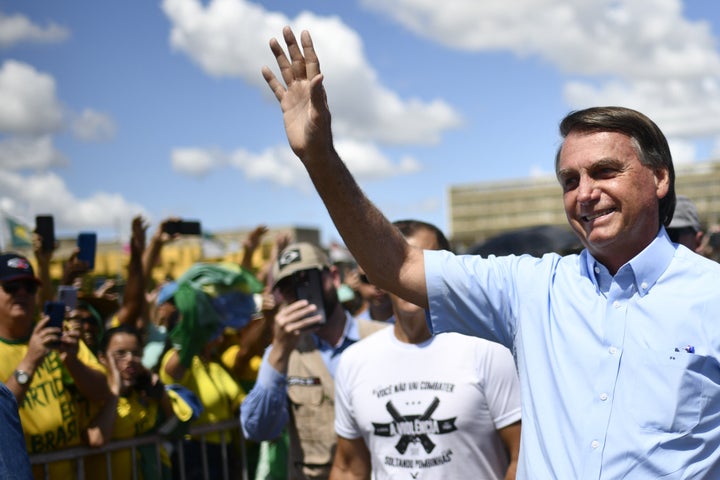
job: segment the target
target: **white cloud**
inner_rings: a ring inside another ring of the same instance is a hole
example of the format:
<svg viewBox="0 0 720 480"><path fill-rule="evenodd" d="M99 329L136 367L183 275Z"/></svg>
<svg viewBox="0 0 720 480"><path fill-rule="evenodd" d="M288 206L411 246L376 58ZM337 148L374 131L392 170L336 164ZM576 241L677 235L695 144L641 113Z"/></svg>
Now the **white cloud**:
<svg viewBox="0 0 720 480"><path fill-rule="evenodd" d="M9 15L0 12L0 48L8 48L22 42L45 43L54 43L63 41L69 37L69 31L65 28L56 24L51 23L44 27L39 26L31 22L28 18L21 14Z"/></svg>
<svg viewBox="0 0 720 480"><path fill-rule="evenodd" d="M637 109L647 114L659 125L666 135L686 138L711 136L720 133L720 78L708 78L701 79L674 79L637 81L629 83L618 81L610 81L598 87L584 82L571 82L566 85L565 96L573 108L580 108L592 105L602 105L613 104L622 105Z"/></svg>
<svg viewBox="0 0 720 480"><path fill-rule="evenodd" d="M720 135L720 55L708 21L689 21L683 14L682 0L587 0L580 2L561 0L517 0L510 5L504 0L450 0L443 2L420 0L361 0L364 5L388 16L415 33L452 48L473 51L508 51L520 56L534 55L550 63L563 72L574 77L564 88L566 101L574 109L595 105L621 105L639 109L654 119L667 135L688 139Z"/></svg>
<svg viewBox="0 0 720 480"><path fill-rule="evenodd" d="M191 176L195 176L200 177L206 175L211 171L217 168L221 167L227 163L225 156L222 152L211 150L205 150L197 148L176 148L171 153L171 163L173 168L176 172Z"/></svg>
<svg viewBox="0 0 720 480"><path fill-rule="evenodd" d="M398 164L394 164L373 144L361 142L350 139L340 139L335 142L336 149L346 164L348 168L359 181L370 180L418 172L422 169L421 165L414 159L410 157L403 158Z"/></svg>
<svg viewBox="0 0 720 480"><path fill-rule="evenodd" d="M116 131L116 126L112 118L105 114L89 109L85 109L72 120L72 130L75 136L80 139L86 141L104 141L112 139L115 135Z"/></svg>
<svg viewBox="0 0 720 480"><path fill-rule="evenodd" d="M268 149L259 154L253 154L241 149L235 151L229 155L229 165L243 172L248 179L256 181L266 181L284 187L292 187L304 191L310 191L311 185L307 175L301 163L289 147L277 147Z"/></svg>
<svg viewBox="0 0 720 480"><path fill-rule="evenodd" d="M697 150L694 144L685 140L670 137L667 139L671 152L673 162L676 166L682 164L693 163L697 158Z"/></svg>
<svg viewBox="0 0 720 480"><path fill-rule="evenodd" d="M302 164L288 146L270 148L258 154L239 149L227 154L214 149L205 150L196 148L177 149L172 152L171 159L174 170L185 175L201 177L215 169L230 166L243 172L246 178L255 181L265 181L284 187L290 187L310 192L311 184ZM345 162L348 168L359 181L371 180L417 172L422 167L414 158L406 157L395 163L385 156L376 145L346 139L336 141L336 149Z"/></svg>
<svg viewBox="0 0 720 480"><path fill-rule="evenodd" d="M268 38L280 36L283 25L289 24L298 32L303 28L311 31L326 74L326 86L332 104L334 127L337 134L361 140L390 144L433 144L439 142L442 132L459 126L461 122L459 115L452 107L442 100L425 101L417 98L405 99L382 85L365 57L360 36L337 17L321 17L305 11L293 20L279 13L269 12L257 5L241 0L211 0L206 7L198 0L165 0L162 7L172 24L170 42L174 48L185 53L211 76L237 76L271 95L259 72L264 64L273 65L274 60L268 47ZM404 125L400 130L396 125Z"/></svg>
<svg viewBox="0 0 720 480"><path fill-rule="evenodd" d="M67 158L55 149L51 135L43 135L41 136L15 136L5 139L0 140L0 169L15 170L30 169L40 171L45 170L52 166L65 165L69 164Z"/></svg>
<svg viewBox="0 0 720 480"><path fill-rule="evenodd" d="M55 174L50 172L33 175L22 175L14 172L0 170L0 205L7 206L10 213L39 212L54 214L57 229L90 229L95 230L112 229L130 224L132 217L138 214L147 215L143 207L128 201L118 194L96 193L86 198L79 198L69 191L63 180Z"/></svg>
<svg viewBox="0 0 720 480"><path fill-rule="evenodd" d="M12 133L35 134L50 133L58 130L62 127L63 117L63 109L56 97L55 82L52 76L39 72L32 66L13 60L6 60L0 69L0 128L0 132Z"/></svg>
<svg viewBox="0 0 720 480"><path fill-rule="evenodd" d="M711 72L720 73L720 61L715 51L715 45L708 22L691 22L682 17L682 0L585 0L581 2L568 2L564 0L517 0L510 5L504 0L449 0L441 3L424 0L362 0L364 5L385 14L415 33L450 47L473 51L508 50L520 55L534 54L548 60L566 72L586 75L609 74L636 77L694 76Z"/></svg>

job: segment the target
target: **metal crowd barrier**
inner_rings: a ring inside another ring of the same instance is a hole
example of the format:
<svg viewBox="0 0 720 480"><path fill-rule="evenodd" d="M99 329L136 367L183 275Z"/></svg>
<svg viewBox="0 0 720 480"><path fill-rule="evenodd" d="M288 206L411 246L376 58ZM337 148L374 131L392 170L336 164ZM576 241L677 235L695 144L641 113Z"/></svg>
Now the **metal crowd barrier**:
<svg viewBox="0 0 720 480"><path fill-rule="evenodd" d="M112 479L111 465L111 453L118 450L130 449L133 467L132 480L138 480L137 461L137 447L154 444L156 455L158 471L161 471L160 446L164 443L171 443L178 453L180 480L197 480L185 478L184 455L182 438L172 440L165 436L157 434L151 434L128 439L112 441L102 447L94 448L84 446L65 449L30 456L31 465L44 465L44 479L49 480L49 470L48 465L54 462L69 460L76 462L77 480L92 480L96 476L91 472L85 472L85 457L101 454L105 454L108 479ZM203 480L220 480L209 478L208 469L208 460L206 450L206 436L211 433L220 433L222 450L222 480L229 480L229 467L231 459L227 458L226 449L228 443L228 435L232 440L231 430L237 429L241 466L241 480L248 480L247 458L245 443L239 418L236 418L205 425L194 425L190 427L189 434L200 438L202 449Z"/></svg>

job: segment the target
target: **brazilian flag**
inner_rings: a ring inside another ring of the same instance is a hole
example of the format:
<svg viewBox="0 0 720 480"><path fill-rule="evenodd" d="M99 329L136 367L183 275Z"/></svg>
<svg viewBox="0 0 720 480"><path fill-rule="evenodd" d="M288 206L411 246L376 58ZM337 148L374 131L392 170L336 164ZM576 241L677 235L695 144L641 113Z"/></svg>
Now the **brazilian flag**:
<svg viewBox="0 0 720 480"><path fill-rule="evenodd" d="M10 244L13 248L28 247L32 247L32 229L27 225L5 214L5 218L8 230L10 234Z"/></svg>

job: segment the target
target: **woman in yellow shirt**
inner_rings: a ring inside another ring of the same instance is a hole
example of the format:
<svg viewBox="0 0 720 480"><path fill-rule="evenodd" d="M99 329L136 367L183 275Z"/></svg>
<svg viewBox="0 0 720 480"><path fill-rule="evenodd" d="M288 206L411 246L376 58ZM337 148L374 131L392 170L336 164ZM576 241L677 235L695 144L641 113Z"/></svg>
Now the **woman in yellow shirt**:
<svg viewBox="0 0 720 480"><path fill-rule="evenodd" d="M142 365L142 346L140 334L134 327L122 325L106 331L99 345L98 360L106 367L108 382L112 395L93 418L87 430L88 443L92 446L100 446L111 440L131 438L161 429L165 425L189 421L193 411L171 391L167 390L157 374L153 374ZM154 446L138 448L137 464L132 466L130 449L114 451L111 456L112 479L131 479L133 468L137 469L139 479L156 478L170 478L170 466L168 454L161 447L162 472L158 472ZM104 478L106 470L105 455L97 455L86 458L86 470L95 478Z"/></svg>

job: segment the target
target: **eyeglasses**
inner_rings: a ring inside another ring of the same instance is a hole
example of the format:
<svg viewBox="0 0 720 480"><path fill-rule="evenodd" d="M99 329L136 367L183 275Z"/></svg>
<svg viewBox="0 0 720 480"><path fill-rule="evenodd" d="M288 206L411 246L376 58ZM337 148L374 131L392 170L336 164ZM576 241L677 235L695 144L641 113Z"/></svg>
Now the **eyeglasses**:
<svg viewBox="0 0 720 480"><path fill-rule="evenodd" d="M130 359L135 358L139 359L142 358L142 351L136 350L118 350L110 353L114 358L118 360L128 358Z"/></svg>
<svg viewBox="0 0 720 480"><path fill-rule="evenodd" d="M9 295L13 295L17 293L21 288L25 290L28 294L34 295L38 290L38 286L35 282L28 280L16 280L2 283L2 289Z"/></svg>

